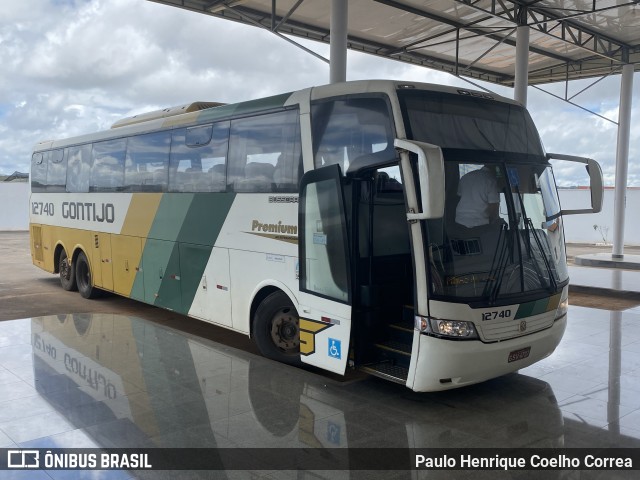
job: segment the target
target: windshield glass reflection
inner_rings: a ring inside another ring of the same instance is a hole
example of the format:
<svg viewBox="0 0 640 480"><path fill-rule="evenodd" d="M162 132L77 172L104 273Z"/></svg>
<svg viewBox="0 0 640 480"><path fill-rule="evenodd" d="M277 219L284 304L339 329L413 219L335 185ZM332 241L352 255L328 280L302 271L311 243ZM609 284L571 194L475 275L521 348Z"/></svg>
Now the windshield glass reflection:
<svg viewBox="0 0 640 480"><path fill-rule="evenodd" d="M557 195L550 167L545 165L506 162L483 163L445 162L446 186L445 218L427 222L432 288L435 297L493 304L497 301L508 301L510 295L521 299L521 293L536 293L540 295L553 295L559 292L568 280L562 223Z"/></svg>

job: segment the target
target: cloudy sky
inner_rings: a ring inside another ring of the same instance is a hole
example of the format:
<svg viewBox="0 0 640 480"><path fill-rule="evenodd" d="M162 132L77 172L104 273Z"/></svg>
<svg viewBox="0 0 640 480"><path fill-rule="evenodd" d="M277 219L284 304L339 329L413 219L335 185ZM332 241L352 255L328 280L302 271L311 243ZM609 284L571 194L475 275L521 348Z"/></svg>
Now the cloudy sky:
<svg viewBox="0 0 640 480"><path fill-rule="evenodd" d="M141 0L21 0L3 2L0 18L0 174L28 171L32 145L42 140L62 138L105 129L122 117L197 100L235 102L327 83L329 76L328 65L266 31ZM617 129L615 125L538 91L530 87L528 105L548 151L593 157L602 164L606 185L614 184ZM450 75L358 53L349 52L347 79L382 78L429 82L470 87L467 83ZM617 120L620 76L611 76L573 100L611 119ZM640 79L635 80L628 185L640 187ZM307 42L307 46L328 58L328 46ZM512 98L513 90L486 84L495 92ZM570 92L577 92L592 82L571 82ZM571 183L572 179L559 170L559 183ZM562 95L565 85L545 87Z"/></svg>

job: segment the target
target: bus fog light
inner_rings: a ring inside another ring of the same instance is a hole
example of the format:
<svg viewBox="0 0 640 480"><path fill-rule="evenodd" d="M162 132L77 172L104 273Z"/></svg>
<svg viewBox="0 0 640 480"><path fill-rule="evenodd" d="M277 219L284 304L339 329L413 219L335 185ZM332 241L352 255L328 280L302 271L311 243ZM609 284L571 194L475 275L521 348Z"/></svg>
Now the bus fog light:
<svg viewBox="0 0 640 480"><path fill-rule="evenodd" d="M431 319L431 329L433 333L440 335L449 337L470 339L473 338L477 338L477 334L473 323L465 321Z"/></svg>

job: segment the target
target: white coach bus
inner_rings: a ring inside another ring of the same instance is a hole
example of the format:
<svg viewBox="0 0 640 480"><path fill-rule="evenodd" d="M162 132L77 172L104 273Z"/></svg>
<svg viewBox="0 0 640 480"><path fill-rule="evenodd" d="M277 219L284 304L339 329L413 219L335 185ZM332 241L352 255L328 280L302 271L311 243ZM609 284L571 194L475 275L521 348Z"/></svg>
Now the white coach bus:
<svg viewBox="0 0 640 480"><path fill-rule="evenodd" d="M330 85L233 105L199 103L125 119L106 132L38 144L32 158L30 224L33 264L60 276L62 286L89 299L101 291L109 291L251 335L264 356L293 364L306 363L341 374L356 367L419 391L443 390L479 382L521 369L549 355L559 343L566 326L568 283L562 214L599 212L602 200L602 173L594 160L545 153L528 111L514 101L489 94L451 87L388 81L361 81ZM586 165L591 181L592 205L582 210L561 211L550 161L553 157Z"/></svg>

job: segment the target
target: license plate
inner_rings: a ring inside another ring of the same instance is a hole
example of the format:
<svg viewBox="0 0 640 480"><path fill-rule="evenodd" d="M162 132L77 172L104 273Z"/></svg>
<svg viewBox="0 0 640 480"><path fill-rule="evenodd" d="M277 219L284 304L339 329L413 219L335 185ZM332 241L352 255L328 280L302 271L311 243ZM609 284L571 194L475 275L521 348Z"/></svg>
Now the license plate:
<svg viewBox="0 0 640 480"><path fill-rule="evenodd" d="M525 348L510 352L508 358L508 363L510 363L516 361L521 360L528 357L530 353L531 347L527 347Z"/></svg>

